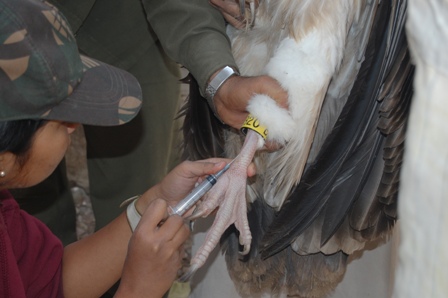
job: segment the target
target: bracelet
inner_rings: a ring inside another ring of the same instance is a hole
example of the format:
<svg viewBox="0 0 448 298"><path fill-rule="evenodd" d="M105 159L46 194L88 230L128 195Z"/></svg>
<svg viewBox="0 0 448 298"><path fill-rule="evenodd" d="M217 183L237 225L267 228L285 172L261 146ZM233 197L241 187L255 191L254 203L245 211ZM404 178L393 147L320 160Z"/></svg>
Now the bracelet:
<svg viewBox="0 0 448 298"><path fill-rule="evenodd" d="M239 72L234 70L231 66L226 66L218 72L218 73L210 82L206 87L205 94L208 103L216 118L222 122L224 125L224 123L218 116L214 102L214 97L219 88L221 87L224 82L228 80L231 76L235 75L239 75Z"/></svg>
<svg viewBox="0 0 448 298"><path fill-rule="evenodd" d="M142 195L139 195L135 196L125 200L124 202L120 204L120 208L128 203L132 200L132 202L127 206L126 213L128 222L133 233L136 228L141 218L141 216L136 208L136 202L141 196Z"/></svg>

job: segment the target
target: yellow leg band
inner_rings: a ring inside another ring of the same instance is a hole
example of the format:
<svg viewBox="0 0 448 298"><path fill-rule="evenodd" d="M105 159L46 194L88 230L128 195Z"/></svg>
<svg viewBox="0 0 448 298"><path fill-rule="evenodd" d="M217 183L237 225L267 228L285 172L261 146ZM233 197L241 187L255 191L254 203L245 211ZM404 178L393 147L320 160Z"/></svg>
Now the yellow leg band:
<svg viewBox="0 0 448 298"><path fill-rule="evenodd" d="M250 129L258 133L259 134L266 140L268 132L267 128L261 125L260 126L259 120L250 114L249 114L242 126L241 128L241 132L246 135L247 134L247 130Z"/></svg>

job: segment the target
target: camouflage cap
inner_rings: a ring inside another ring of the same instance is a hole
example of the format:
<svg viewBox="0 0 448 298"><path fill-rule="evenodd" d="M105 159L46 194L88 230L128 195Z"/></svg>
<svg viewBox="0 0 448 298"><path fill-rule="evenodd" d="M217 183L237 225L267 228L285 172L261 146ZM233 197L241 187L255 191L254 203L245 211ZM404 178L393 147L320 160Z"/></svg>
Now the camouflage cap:
<svg viewBox="0 0 448 298"><path fill-rule="evenodd" d="M130 74L122 70L79 54L74 36L65 18L54 6L40 0L0 0L0 121L27 119L46 119L105 126L122 124L131 120L140 110L142 99L141 90L137 80Z"/></svg>

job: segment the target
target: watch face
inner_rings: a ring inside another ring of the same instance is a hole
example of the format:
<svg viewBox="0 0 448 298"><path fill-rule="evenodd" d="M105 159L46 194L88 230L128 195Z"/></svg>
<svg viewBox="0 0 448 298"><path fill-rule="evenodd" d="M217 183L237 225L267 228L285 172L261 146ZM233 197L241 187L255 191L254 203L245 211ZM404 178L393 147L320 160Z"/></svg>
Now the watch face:
<svg viewBox="0 0 448 298"><path fill-rule="evenodd" d="M207 87L208 90L208 86L209 88L214 90L214 91L213 95L219 88L227 79L233 75L238 75L238 73L228 66L226 66L220 71L218 73L210 82Z"/></svg>

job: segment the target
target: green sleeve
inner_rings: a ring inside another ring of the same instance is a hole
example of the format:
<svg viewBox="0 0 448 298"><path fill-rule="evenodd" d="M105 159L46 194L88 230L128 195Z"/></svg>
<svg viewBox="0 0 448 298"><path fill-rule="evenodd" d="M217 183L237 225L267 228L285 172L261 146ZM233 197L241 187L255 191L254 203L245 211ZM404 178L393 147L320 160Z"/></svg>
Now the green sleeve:
<svg viewBox="0 0 448 298"><path fill-rule="evenodd" d="M224 19L219 11L211 6L207 0L143 0L148 20L155 31L163 47L169 56L174 60L187 68L192 74L198 82L202 92L204 95L205 84L214 72L226 66L237 67L231 52L229 40L225 32L225 23Z"/></svg>

